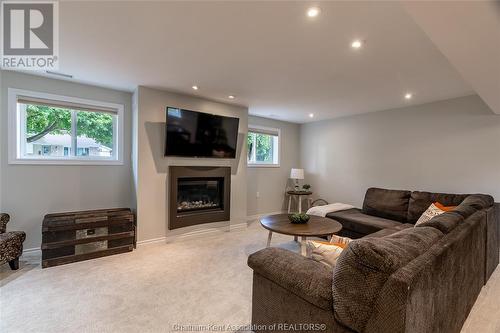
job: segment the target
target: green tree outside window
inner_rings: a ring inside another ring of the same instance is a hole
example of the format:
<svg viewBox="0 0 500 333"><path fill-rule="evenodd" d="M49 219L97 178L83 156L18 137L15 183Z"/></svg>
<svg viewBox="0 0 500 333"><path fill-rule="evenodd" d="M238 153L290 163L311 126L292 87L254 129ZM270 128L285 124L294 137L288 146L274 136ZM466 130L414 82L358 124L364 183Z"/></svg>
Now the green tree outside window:
<svg viewBox="0 0 500 333"><path fill-rule="evenodd" d="M36 141L48 134L71 134L71 110L67 109L48 106L27 104L26 107L26 118L27 144ZM85 136L93 139L97 142L112 149L113 141L113 115L106 113L77 111L77 122L76 126L77 132L77 136Z"/></svg>
<svg viewBox="0 0 500 333"><path fill-rule="evenodd" d="M249 132L247 138L247 155L248 153L247 160L254 163L256 162L273 163L273 146L274 136L267 134Z"/></svg>

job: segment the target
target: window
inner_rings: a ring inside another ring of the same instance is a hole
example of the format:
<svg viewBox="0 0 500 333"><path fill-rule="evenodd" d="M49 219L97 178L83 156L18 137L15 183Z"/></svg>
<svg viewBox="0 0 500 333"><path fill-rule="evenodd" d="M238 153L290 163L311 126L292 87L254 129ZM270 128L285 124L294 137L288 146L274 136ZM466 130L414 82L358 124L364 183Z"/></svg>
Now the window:
<svg viewBox="0 0 500 333"><path fill-rule="evenodd" d="M253 126L249 126L249 130L247 140L247 160L249 166L276 167L279 167L279 148L280 130L278 129Z"/></svg>
<svg viewBox="0 0 500 333"><path fill-rule="evenodd" d="M123 147L123 105L109 103L14 89L9 89L9 163L36 164L122 164Z"/></svg>

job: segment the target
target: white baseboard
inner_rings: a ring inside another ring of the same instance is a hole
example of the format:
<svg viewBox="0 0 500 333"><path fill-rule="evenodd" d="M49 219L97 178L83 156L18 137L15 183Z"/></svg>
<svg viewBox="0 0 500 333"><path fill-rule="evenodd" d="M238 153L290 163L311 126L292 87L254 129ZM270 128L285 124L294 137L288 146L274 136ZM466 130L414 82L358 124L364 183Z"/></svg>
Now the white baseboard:
<svg viewBox="0 0 500 333"><path fill-rule="evenodd" d="M158 237L160 238L149 239L147 240L137 241L137 246L141 246L144 245L157 243L164 242L166 241L166 237Z"/></svg>
<svg viewBox="0 0 500 333"><path fill-rule="evenodd" d="M37 252L41 254L41 249L39 248L31 248L29 249L25 249L23 250L23 254L33 253Z"/></svg>
<svg viewBox="0 0 500 333"><path fill-rule="evenodd" d="M235 231L246 229L248 227L248 223L259 219L264 216L285 213L285 211L275 211L277 212L272 212L253 215L247 216L245 222L223 225L196 230L178 234L170 235L165 236L161 237L138 241L136 246L141 246L150 244L161 243L166 243L188 238L192 238L214 234L222 232ZM31 248L23 250L23 254L37 252L41 254L40 248Z"/></svg>
<svg viewBox="0 0 500 333"><path fill-rule="evenodd" d="M190 231L177 234L172 234L165 236L157 238L139 241L137 242L137 246L158 243L168 243L172 242L186 239L191 238L195 238L223 232L242 230L247 228L248 224L245 222L241 223L221 225Z"/></svg>
<svg viewBox="0 0 500 333"><path fill-rule="evenodd" d="M270 215L281 214L286 213L286 211L284 210L280 211L278 211L266 213L257 214L249 216L247 216L247 223L252 221L260 219L262 217Z"/></svg>
<svg viewBox="0 0 500 333"><path fill-rule="evenodd" d="M212 234L216 234L221 232L236 231L245 229L248 227L248 223L267 215L280 214L286 211L277 211L266 213L253 215L239 220L245 221L238 223L230 223L226 225L221 225L213 227L209 227L197 230L176 234L169 235L157 238L139 241L137 243L138 246L157 243L167 243L185 239L190 238L194 238L202 236L206 236Z"/></svg>

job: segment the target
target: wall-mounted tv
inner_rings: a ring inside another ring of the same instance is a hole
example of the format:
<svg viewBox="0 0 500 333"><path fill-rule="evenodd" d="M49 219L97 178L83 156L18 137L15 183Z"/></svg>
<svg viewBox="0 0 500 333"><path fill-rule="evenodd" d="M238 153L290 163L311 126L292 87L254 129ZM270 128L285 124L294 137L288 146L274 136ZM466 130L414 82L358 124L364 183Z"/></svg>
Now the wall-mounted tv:
<svg viewBox="0 0 500 333"><path fill-rule="evenodd" d="M236 152L238 133L239 119L237 118L216 115L171 107L167 107L166 114L166 133L165 156L200 157L221 158L235 158Z"/></svg>

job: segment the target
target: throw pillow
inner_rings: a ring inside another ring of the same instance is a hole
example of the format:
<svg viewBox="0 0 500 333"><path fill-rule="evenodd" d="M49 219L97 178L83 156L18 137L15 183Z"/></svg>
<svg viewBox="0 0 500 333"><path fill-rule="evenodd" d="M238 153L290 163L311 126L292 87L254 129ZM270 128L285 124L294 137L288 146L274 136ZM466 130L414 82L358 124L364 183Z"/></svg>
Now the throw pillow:
<svg viewBox="0 0 500 333"><path fill-rule="evenodd" d="M335 266L337 261L343 250L343 248L337 245L327 242L307 240L309 241L306 241L307 257L331 267Z"/></svg>
<svg viewBox="0 0 500 333"><path fill-rule="evenodd" d="M330 241L322 241L310 240L306 242L307 257L331 267L335 266L338 259L343 250L352 240L352 239L335 235L332 235Z"/></svg>
<svg viewBox="0 0 500 333"><path fill-rule="evenodd" d="M420 217L415 224L415 226L428 221L432 219L434 217L444 213L445 211L439 208L433 203L427 208L427 209Z"/></svg>
<svg viewBox="0 0 500 333"><path fill-rule="evenodd" d="M330 243L335 244L343 248L347 247L347 246L352 240L351 238L339 236L337 235L332 235L330 241Z"/></svg>
<svg viewBox="0 0 500 333"><path fill-rule="evenodd" d="M442 204L438 202L434 202L434 205L440 209L446 212L451 211L457 207L458 206L445 206Z"/></svg>

